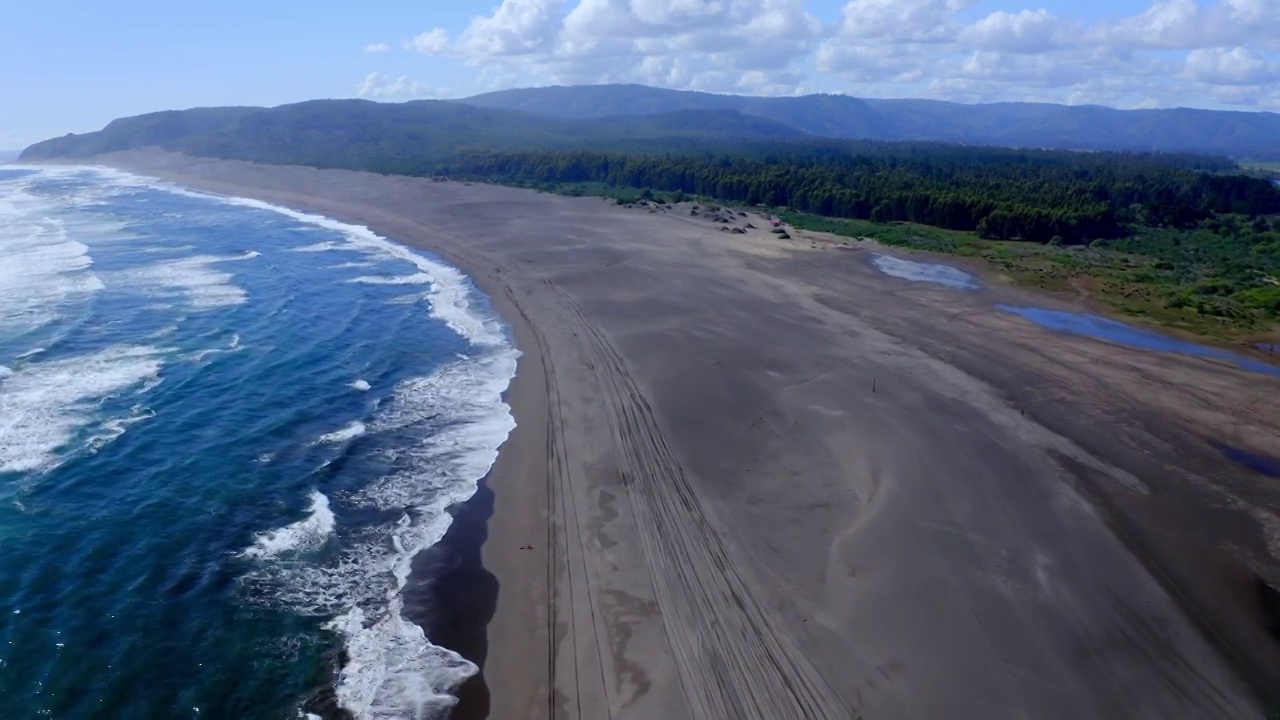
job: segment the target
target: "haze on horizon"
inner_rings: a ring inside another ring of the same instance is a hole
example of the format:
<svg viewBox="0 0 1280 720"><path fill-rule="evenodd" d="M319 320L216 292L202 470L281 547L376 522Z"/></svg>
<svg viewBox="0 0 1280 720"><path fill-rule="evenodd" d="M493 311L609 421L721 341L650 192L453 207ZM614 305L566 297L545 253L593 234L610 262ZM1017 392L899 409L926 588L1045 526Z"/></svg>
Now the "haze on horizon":
<svg viewBox="0 0 1280 720"><path fill-rule="evenodd" d="M9 32L0 50L6 100L0 110L0 149L17 149L50 136L95 130L114 118L157 110L216 105L273 105L321 97L360 97L383 101L462 96L519 86L632 82L668 88L769 95L833 92L867 97L922 97L964 102L1035 101L1134 107L1197 107L1280 111L1280 4L1270 0L1043 0L501 0L430 4L395 0L357 8L336 0L313 2L304 11L239 0L201 7L141 0L111 5L75 0L7 8L3 14Z"/></svg>

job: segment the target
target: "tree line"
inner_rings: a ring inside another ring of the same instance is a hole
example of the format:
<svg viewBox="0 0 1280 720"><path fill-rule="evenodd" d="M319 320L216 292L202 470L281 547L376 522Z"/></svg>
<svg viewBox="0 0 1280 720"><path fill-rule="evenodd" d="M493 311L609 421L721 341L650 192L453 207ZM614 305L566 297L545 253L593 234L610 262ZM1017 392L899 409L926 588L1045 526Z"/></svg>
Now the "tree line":
<svg viewBox="0 0 1280 720"><path fill-rule="evenodd" d="M591 151L467 152L434 165L435 173L544 184L598 183L613 187L643 188L716 198L723 201L788 208L822 215L883 222L906 221L977 233L986 238L1074 244L1131 236L1134 226L1187 229L1219 214L1264 215L1280 212L1280 190L1267 180L1241 175L1230 161L1202 157L978 148L921 143L871 143L828 145L795 143L735 148L731 151L652 154Z"/></svg>

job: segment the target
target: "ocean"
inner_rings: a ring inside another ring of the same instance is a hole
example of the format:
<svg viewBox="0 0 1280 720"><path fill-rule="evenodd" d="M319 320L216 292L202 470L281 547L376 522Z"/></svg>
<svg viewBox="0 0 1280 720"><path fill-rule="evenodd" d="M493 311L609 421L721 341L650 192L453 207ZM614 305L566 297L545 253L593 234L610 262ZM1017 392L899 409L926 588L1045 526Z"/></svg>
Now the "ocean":
<svg viewBox="0 0 1280 720"><path fill-rule="evenodd" d="M403 613L402 593L414 555L438 542L451 523L448 508L471 497L515 423L503 398L518 358L506 328L466 277L437 258L400 246L359 227L250 200L212 197L106 169L0 167L0 718L300 718L336 704L359 718L436 718L448 715L454 689L477 669L460 655L435 645Z"/></svg>

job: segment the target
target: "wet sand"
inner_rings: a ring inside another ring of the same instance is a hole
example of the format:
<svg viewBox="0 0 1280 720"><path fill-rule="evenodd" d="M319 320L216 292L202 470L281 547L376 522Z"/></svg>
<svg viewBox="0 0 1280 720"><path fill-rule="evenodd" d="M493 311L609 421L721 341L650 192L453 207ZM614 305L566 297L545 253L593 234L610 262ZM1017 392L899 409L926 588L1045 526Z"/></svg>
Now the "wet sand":
<svg viewBox="0 0 1280 720"><path fill-rule="evenodd" d="M214 192L254 197L362 224L401 242L430 250L467 271L511 325L523 356L509 396L518 424L486 482L495 495L481 558L499 584L483 664L493 718L1260 718L1280 697L1280 660L1274 587L1280 587L1280 484L1221 453L1215 443L1270 458L1280 446L1279 380L1213 360L1134 350L1045 330L995 305L1071 307L979 278L983 289L967 291L888 277L870 262L877 248L810 235L782 241L762 230L733 235L701 216L617 208L598 199L559 197L491 186L138 154L107 158L110 164ZM463 573L458 591L474 590L484 575Z"/></svg>

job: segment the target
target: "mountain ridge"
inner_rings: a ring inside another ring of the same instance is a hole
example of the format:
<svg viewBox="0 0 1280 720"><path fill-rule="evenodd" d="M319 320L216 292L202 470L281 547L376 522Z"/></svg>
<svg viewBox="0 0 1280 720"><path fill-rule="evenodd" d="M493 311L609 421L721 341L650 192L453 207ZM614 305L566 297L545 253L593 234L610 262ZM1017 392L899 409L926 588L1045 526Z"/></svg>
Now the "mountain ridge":
<svg viewBox="0 0 1280 720"><path fill-rule="evenodd" d="M648 141L670 146L713 145L727 141L784 141L806 137L803 131L773 120L726 109L682 109L658 114L565 119L507 109L478 107L449 101L421 100L402 103L380 103L364 100L314 100L268 108L228 107L165 111L113 120L100 131L51 138L26 148L20 157L25 160L84 158L116 151L152 147L198 155L276 162L306 163L322 155L330 166L335 156L385 158L384 172L395 172L463 150L507 150L537 148L556 150L599 148L614 150L638 149Z"/></svg>
<svg viewBox="0 0 1280 720"><path fill-rule="evenodd" d="M1018 102L967 104L927 99L863 99L834 93L779 97L716 94L632 85L584 85L502 90L454 101L479 107L513 109L544 116L581 119L611 115L638 115L682 109L729 109L781 122L813 135L844 139L931 141L976 145L1076 150L1203 153L1264 160L1280 159L1280 113L1184 108L1122 110L1103 106Z"/></svg>
<svg viewBox="0 0 1280 720"><path fill-rule="evenodd" d="M314 100L269 108L229 107L164 111L114 120L99 131L45 140L24 150L21 159L79 158L148 146L203 155L272 161L272 157L301 161L321 154L330 162L336 154L386 156L385 171L394 172L462 150L651 150L655 146L716 149L737 141L902 141L1053 150L1188 153L1264 161L1280 161L1280 114L1190 109L1122 110L1104 107L1024 103L968 105L923 99L864 99L834 94L779 97L724 95L632 85L588 85L504 90L456 100L418 100L401 103L378 103L366 100Z"/></svg>

